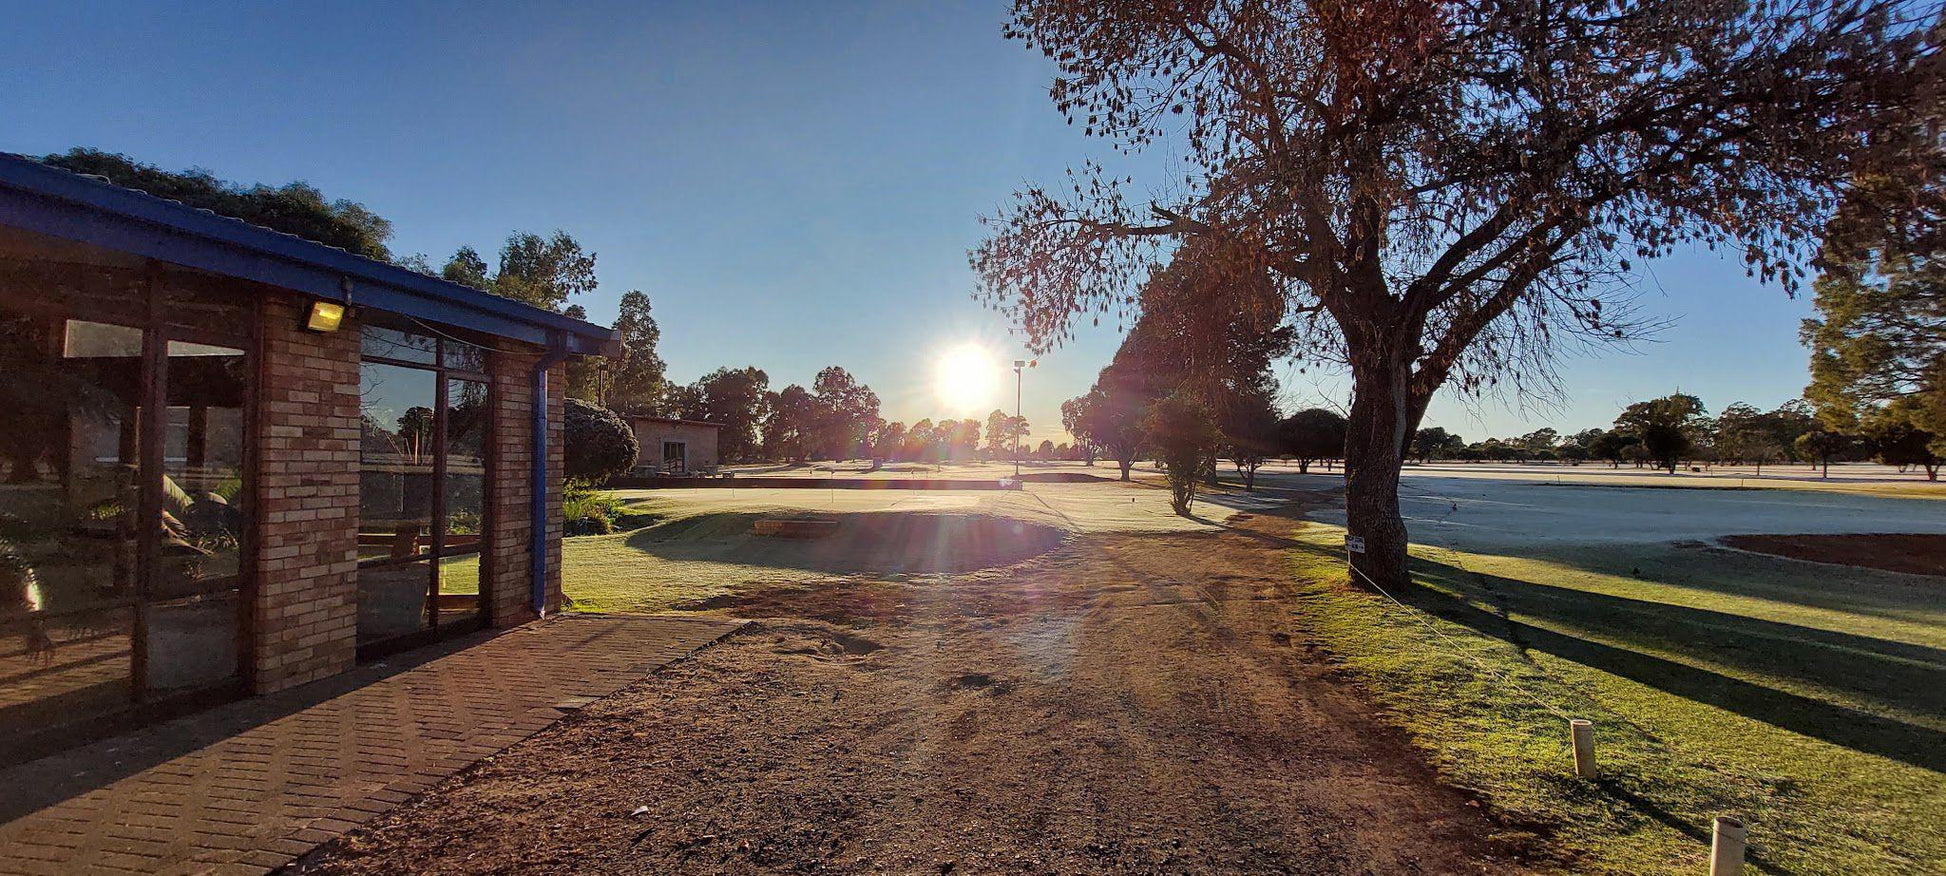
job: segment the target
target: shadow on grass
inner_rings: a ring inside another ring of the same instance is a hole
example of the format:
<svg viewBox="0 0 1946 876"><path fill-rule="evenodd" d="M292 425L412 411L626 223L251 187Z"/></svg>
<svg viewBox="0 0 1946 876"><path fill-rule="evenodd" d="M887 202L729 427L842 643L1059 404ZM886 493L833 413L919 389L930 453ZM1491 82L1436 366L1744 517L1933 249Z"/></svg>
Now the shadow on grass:
<svg viewBox="0 0 1946 876"><path fill-rule="evenodd" d="M822 513L806 511L774 514L739 512L701 514L638 530L626 536L622 543L631 549L671 562L715 562L829 573L888 574L925 574L965 572L1018 562L1051 551L1063 543L1066 533L1053 527L988 514L887 511ZM837 521L830 534L816 538L759 537L751 531L757 520L773 516L815 516Z"/></svg>
<svg viewBox="0 0 1946 876"><path fill-rule="evenodd" d="M1651 648L1669 653L1693 653L1712 662L1736 667L1754 675L1783 677L1854 693L1891 707L1929 714L1946 713L1946 651L1924 646L1686 606L1598 593L1526 580L1489 575L1434 562L1418 561L1414 569L1424 580L1462 592L1479 592L1483 583L1515 613L1554 626L1570 626L1599 633L1603 639L1624 641L1633 648Z"/></svg>
<svg viewBox="0 0 1946 876"><path fill-rule="evenodd" d="M1611 596L1535 582L1472 572L1451 565L1414 558L1415 585L1397 597L1416 608L1525 649L1539 651L1802 735L1935 771L1946 771L1946 732L1782 690L1650 654L1637 648L1696 654L1704 659L1745 669L1752 675L1785 677L1857 693L1880 702L1923 713L1939 714L1946 685L1946 653L1930 648L1668 604ZM1535 622L1600 630L1604 638L1628 643L1626 647L1536 626ZM1502 600L1513 619L1477 607L1432 585L1484 600ZM1299 544L1308 553L1338 557L1334 551L1314 544Z"/></svg>
<svg viewBox="0 0 1946 876"><path fill-rule="evenodd" d="M1644 580L1703 592L1754 598L1875 618L1912 622L1915 612L1937 604L1938 594L1945 591L1939 578L1861 567L1812 566L1786 557L1721 548L1702 542L1679 542L1673 545L1665 543L1602 545L1598 550L1550 545L1521 550L1519 555L1599 574L1627 577L1636 569Z"/></svg>
<svg viewBox="0 0 1946 876"><path fill-rule="evenodd" d="M1602 777L1594 781L1598 787L1663 825L1704 846L1710 845L1713 840L1711 831L1668 810L1656 802L1636 793L1611 777ZM1794 876L1797 872L1771 859L1762 849L1753 845L1746 850L1747 862L1764 871L1789 876Z"/></svg>

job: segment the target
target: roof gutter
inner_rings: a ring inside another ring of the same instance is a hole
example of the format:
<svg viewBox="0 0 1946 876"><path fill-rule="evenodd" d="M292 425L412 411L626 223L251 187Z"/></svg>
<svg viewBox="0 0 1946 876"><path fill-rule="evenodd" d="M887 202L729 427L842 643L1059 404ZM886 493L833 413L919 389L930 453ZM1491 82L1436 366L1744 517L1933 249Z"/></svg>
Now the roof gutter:
<svg viewBox="0 0 1946 876"><path fill-rule="evenodd" d="M548 573L548 447L549 372L552 367L566 360L570 355L566 339L558 332L550 333L550 347L535 365L531 378L532 397L530 489L531 496L530 535L531 605L537 617L545 617Z"/></svg>

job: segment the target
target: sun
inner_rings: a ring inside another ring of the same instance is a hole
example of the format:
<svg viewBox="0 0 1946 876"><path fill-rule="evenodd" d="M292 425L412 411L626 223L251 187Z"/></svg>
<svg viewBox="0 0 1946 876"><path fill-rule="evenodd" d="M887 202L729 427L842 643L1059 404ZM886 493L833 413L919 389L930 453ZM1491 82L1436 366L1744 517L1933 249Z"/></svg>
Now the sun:
<svg viewBox="0 0 1946 876"><path fill-rule="evenodd" d="M977 413L981 408L992 404L999 377L1000 364L988 351L971 343L953 348L940 357L935 366L934 391L941 403L957 414Z"/></svg>

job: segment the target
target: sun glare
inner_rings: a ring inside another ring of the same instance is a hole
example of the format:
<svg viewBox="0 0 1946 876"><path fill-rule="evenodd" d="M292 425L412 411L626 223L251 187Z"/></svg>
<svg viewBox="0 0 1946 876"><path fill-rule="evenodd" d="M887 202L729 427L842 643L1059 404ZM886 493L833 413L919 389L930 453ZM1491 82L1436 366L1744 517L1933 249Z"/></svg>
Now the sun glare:
<svg viewBox="0 0 1946 876"><path fill-rule="evenodd" d="M993 397L998 383L1000 368L998 361L986 350L974 344L966 344L948 351L937 362L935 376L935 393L942 404L959 414L972 414L994 403Z"/></svg>

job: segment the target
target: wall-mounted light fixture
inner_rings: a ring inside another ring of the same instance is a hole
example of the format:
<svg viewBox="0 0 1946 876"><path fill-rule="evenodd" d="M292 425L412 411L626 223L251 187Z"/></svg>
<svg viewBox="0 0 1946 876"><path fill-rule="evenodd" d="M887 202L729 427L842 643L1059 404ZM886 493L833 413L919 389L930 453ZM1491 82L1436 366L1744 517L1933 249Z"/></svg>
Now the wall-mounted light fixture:
<svg viewBox="0 0 1946 876"><path fill-rule="evenodd" d="M314 300L310 303L304 326L307 330L324 333L337 332L341 326L346 310L345 305L339 302Z"/></svg>
<svg viewBox="0 0 1946 876"><path fill-rule="evenodd" d="M351 303L351 281L347 278L341 278L340 283L343 299L337 302L317 299L311 301L307 310L304 327L313 332L328 333L338 331Z"/></svg>

